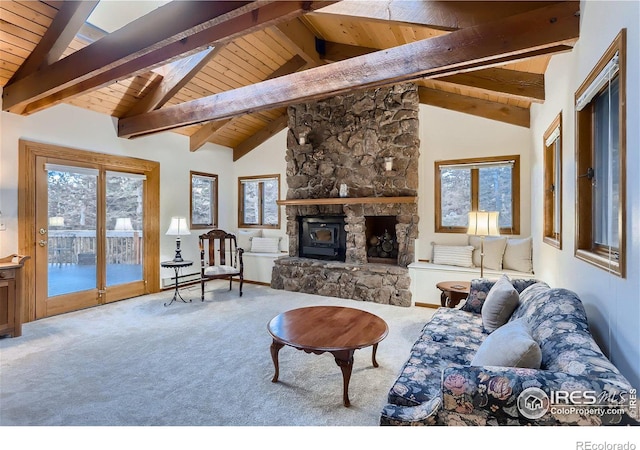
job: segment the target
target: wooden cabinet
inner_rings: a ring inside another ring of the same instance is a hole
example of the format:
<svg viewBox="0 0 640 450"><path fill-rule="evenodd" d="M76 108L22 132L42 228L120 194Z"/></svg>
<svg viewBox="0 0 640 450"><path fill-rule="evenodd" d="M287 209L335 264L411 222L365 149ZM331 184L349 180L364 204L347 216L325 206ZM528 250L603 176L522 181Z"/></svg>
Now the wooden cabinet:
<svg viewBox="0 0 640 450"><path fill-rule="evenodd" d="M21 313L22 309L21 282L21 269L25 260L29 258L28 256L12 255L4 258L0 258L0 336L9 335L16 338L22 334L22 322Z"/></svg>

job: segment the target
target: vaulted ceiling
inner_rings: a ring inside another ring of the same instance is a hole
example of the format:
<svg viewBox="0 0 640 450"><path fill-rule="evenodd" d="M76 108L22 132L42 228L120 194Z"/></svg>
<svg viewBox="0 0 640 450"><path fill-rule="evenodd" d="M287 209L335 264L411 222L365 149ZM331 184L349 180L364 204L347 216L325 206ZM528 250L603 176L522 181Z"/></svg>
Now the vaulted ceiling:
<svg viewBox="0 0 640 450"><path fill-rule="evenodd" d="M192 152L209 142L232 148L236 160L287 126L286 106L363 88L411 80L419 85L420 102L528 128L530 104L544 101L544 74L551 55L571 50L579 36L579 2L363 0L318 1L173 1L109 34L85 22L98 2L94 1L0 1L0 79L4 111L26 116L64 102L118 118L118 136L128 139L169 130L189 136Z"/></svg>

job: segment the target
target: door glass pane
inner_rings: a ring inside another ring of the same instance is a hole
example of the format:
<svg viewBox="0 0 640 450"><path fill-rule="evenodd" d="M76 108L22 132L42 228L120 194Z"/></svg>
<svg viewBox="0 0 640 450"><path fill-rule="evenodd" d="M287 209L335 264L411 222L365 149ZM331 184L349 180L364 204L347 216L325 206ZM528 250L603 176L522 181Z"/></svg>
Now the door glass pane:
<svg viewBox="0 0 640 450"><path fill-rule="evenodd" d="M511 228L513 223L512 200L512 168L509 166L500 166L496 167L479 168L479 210L488 211L499 211L499 226L502 228Z"/></svg>
<svg viewBox="0 0 640 450"><path fill-rule="evenodd" d="M138 176L112 172L108 172L106 178L106 264L107 286L111 286L136 281L143 279L142 273L143 237L143 193L144 179Z"/></svg>
<svg viewBox="0 0 640 450"><path fill-rule="evenodd" d="M468 227L468 214L471 210L471 169L459 169L445 168L441 170L441 222L443 227Z"/></svg>
<svg viewBox="0 0 640 450"><path fill-rule="evenodd" d="M96 265L95 261L96 243L97 199L97 175L81 169L76 172L70 167L68 170L59 169L47 170L48 188L48 218L49 222L48 239L48 293L49 297L96 288Z"/></svg>

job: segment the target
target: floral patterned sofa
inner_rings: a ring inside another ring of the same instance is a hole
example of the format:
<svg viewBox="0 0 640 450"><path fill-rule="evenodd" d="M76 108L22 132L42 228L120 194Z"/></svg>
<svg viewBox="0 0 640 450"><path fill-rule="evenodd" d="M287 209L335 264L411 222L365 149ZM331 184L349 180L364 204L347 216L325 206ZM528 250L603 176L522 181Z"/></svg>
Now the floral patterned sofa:
<svg viewBox="0 0 640 450"><path fill-rule="evenodd" d="M469 365L479 347L488 335L483 329L481 311L484 300L495 281L484 280L472 280L469 298L460 309L439 308L433 317L424 327L413 347L409 358L388 395L388 402L381 414L380 425L600 425L637 424L637 409L629 399L636 395L630 384L604 355L591 336L584 308L577 295L565 289L552 289L544 283L533 280L510 280L519 294L518 304L509 321L526 318L532 339L539 345L542 357L540 369ZM521 413L519 396L527 388L537 388L549 396L554 391L577 392L580 398L572 397L580 405L565 408L557 407L547 398L541 413L534 416ZM614 409L605 413L581 403L609 404L613 409L622 406L624 412L620 413Z"/></svg>

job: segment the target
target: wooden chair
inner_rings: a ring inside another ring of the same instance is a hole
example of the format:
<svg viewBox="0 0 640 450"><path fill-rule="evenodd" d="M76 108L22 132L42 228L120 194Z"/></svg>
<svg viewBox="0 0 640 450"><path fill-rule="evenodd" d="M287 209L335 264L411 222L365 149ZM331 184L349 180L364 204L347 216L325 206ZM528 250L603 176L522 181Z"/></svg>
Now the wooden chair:
<svg viewBox="0 0 640 450"><path fill-rule="evenodd" d="M239 295L242 296L243 280L243 257L244 249L237 247L236 236L221 230L217 229L208 232L199 236L199 244L201 256L201 300L204 301L204 293L205 281L213 279L229 279L230 291L232 288L232 279L235 275L239 277ZM227 258L231 259L227 265Z"/></svg>

